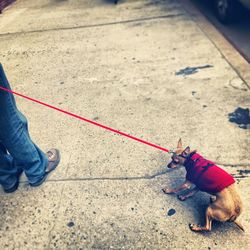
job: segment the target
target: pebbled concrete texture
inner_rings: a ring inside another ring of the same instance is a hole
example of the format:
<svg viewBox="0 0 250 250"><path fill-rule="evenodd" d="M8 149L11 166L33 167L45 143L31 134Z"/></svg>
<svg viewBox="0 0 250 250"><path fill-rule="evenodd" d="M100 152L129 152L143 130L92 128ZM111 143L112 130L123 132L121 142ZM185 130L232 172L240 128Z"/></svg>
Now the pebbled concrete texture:
<svg viewBox="0 0 250 250"><path fill-rule="evenodd" d="M41 189L32 189L25 185L13 194L5 195L1 194L1 199L0 203L1 211L1 224L0 228L1 234L0 238L1 242L1 249L44 249L48 244L48 240L50 237L50 232L53 228L55 223L61 198L60 196L62 191L63 186L56 183L49 183Z"/></svg>
<svg viewBox="0 0 250 250"><path fill-rule="evenodd" d="M58 168L50 177L47 183L36 189L28 187L24 176L19 190L10 196L0 192L1 249L177 249L245 249L250 244L249 177L250 156L249 151L249 129L242 129L228 121L228 115L238 107L250 108L249 89L225 59L219 50L193 20L178 1L129 0L121 1L116 7L108 1L46 1L20 0L0 16L0 60L13 87L17 91L61 108L168 148L175 148L178 138L182 137L184 144L189 145L230 172L236 177L246 207L241 219L247 231L243 234L234 225L215 223L212 232L205 234L193 234L188 227L189 222L203 223L205 207L208 203L208 195L201 193L186 202L181 202L174 197L163 195L160 189L167 185L176 185L184 179L184 170L169 171L165 169L170 156L165 153L98 128L23 99L17 98L18 106L29 120L31 137L43 150L56 146L61 150L62 160ZM201 69L194 74L183 76L176 74L180 69L211 64L213 67ZM167 215L170 209L176 210L172 216Z"/></svg>

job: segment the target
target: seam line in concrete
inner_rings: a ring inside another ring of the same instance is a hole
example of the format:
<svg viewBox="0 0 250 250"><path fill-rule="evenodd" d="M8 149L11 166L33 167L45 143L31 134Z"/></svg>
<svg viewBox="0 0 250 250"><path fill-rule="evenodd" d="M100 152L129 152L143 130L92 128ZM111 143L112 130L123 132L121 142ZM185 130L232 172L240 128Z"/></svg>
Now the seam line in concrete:
<svg viewBox="0 0 250 250"><path fill-rule="evenodd" d="M54 31L68 30L83 29L94 28L99 27L116 25L130 23L139 22L150 21L160 19L165 19L178 17L184 15L184 13L180 13L176 14L172 14L159 16L149 17L134 19L119 21L115 22L103 23L98 24L86 25L71 27L53 28L49 29L45 29L28 31L24 31L9 33L4 33L0 34L0 37L6 36L23 35L35 33L40 33Z"/></svg>
<svg viewBox="0 0 250 250"><path fill-rule="evenodd" d="M50 248L51 243L52 239L52 234L56 225L57 221L58 215L59 214L62 202L62 199L64 191L65 185L64 185L60 188L62 188L60 195L60 199L58 203L56 211L57 211L53 225L49 231L48 236L48 244L47 249L49 250Z"/></svg>
<svg viewBox="0 0 250 250"><path fill-rule="evenodd" d="M231 164L227 163L214 162L215 164L220 166L227 167L236 167L234 166L243 167L249 167L250 165L250 163L245 163L239 164L241 163L237 164L239 163L229 163Z"/></svg>
<svg viewBox="0 0 250 250"><path fill-rule="evenodd" d="M83 181L106 181L104 180L110 181L137 180L151 180L155 178L163 175L167 175L167 174L172 172L172 170L167 169L164 171L160 172L153 175L136 176L126 177L89 177L77 178L79 177L74 178L70 178L54 179L47 180L46 182L64 182ZM230 166L232 167L237 165L238 166L243 166L245 167L250 166L250 164L247 165L243 164L242 165L238 164L224 164L226 165L219 164L222 166ZM243 178L248 178L248 176L239 176L235 174L231 174L236 178L240 178L245 177ZM172 177L170 178L179 179L184 179L181 177ZM25 180L24 182L20 182L22 183L26 183Z"/></svg>
<svg viewBox="0 0 250 250"><path fill-rule="evenodd" d="M62 203L62 199L65 187L65 185L63 185L60 193L60 199L56 210L57 212L55 216L55 220L53 225L50 230L48 236L48 244L47 249L49 250L50 248L51 243L52 239L52 234L56 225L58 216L59 214ZM68 171L70 164L72 155L70 155L67 165L66 172L67 175Z"/></svg>
<svg viewBox="0 0 250 250"><path fill-rule="evenodd" d="M153 179L157 177L168 173L170 171L168 170L152 175L139 176L123 177L94 177L72 178L53 179L52 179L45 181L48 182L64 182L81 181L85 181L106 180L144 180L142 179L148 180ZM25 181L23 181L19 183L28 183Z"/></svg>
<svg viewBox="0 0 250 250"><path fill-rule="evenodd" d="M137 176L139 177L105 177L81 178L77 178L59 179L53 179L45 181L50 183L65 182L72 182L79 181L77 182L86 181L129 181L146 180L150 180L155 178L153 177L141 176L143 177ZM232 174L231 174L235 179L250 178L250 176L243 176ZM179 180L180 179L184 180L186 178L184 177L171 177L171 179Z"/></svg>

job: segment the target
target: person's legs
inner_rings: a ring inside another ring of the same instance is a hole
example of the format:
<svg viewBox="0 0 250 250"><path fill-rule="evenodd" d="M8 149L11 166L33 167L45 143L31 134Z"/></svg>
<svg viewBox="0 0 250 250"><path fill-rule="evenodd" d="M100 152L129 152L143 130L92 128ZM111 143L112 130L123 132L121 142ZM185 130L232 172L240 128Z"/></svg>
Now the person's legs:
<svg viewBox="0 0 250 250"><path fill-rule="evenodd" d="M3 185L3 186L5 190L9 190L13 188L17 182L18 181L17 179L19 174L17 167L14 166L13 162L13 158L8 154L6 149L2 143L0 141L0 184Z"/></svg>
<svg viewBox="0 0 250 250"><path fill-rule="evenodd" d="M0 154L1 159L0 164L0 181L2 180L1 184L6 185L3 179L10 178L16 172L18 168L24 169L26 175L31 185L36 183L40 181L44 176L48 162L47 156L33 143L30 137L28 131L27 120L17 109L13 95L0 89L0 139L5 148L7 149L8 153L3 151ZM2 87L10 89L10 87L1 65L0 63L0 84Z"/></svg>

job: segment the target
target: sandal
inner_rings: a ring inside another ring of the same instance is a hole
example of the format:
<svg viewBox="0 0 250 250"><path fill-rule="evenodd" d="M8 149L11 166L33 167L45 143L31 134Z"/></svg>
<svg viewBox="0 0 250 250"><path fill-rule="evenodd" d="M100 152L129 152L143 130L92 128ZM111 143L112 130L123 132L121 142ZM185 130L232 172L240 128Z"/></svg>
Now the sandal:
<svg viewBox="0 0 250 250"><path fill-rule="evenodd" d="M46 168L45 172L39 181L38 181L34 183L30 183L30 186L35 187L39 186L45 181L48 176L58 165L60 161L60 153L58 149L50 149L46 154L46 155L48 159L48 164Z"/></svg>

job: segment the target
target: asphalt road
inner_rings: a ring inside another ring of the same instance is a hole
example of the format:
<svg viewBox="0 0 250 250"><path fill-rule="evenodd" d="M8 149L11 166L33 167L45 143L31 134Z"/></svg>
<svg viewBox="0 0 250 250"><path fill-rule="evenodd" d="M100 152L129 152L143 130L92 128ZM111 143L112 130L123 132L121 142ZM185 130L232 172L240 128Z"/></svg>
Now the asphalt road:
<svg viewBox="0 0 250 250"><path fill-rule="evenodd" d="M236 22L229 25L224 25L219 22L216 17L213 8L211 1L205 0L206 1L195 0L191 0L207 18L234 46L244 57L250 64L250 12L247 12L246 15Z"/></svg>

